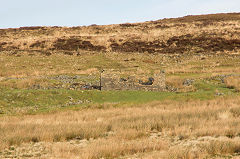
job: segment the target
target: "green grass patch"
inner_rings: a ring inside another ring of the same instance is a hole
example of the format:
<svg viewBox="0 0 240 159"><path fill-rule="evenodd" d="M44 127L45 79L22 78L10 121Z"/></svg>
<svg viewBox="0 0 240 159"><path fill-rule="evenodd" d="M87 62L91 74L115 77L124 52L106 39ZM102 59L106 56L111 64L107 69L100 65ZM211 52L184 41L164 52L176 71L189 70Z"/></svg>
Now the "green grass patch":
<svg viewBox="0 0 240 159"><path fill-rule="evenodd" d="M0 93L0 113L5 114L12 114L25 113L29 114L44 112L49 112L64 109L77 109L86 108L97 107L101 108L101 105L105 103L112 103L113 106L129 105L130 106L137 104L141 104L146 103L153 101L161 101L170 100L177 101L200 100L206 100L213 99L219 96L218 92L222 96L228 96L239 95L232 89L227 88L222 84L214 84L208 81L196 81L194 85L197 90L193 92L162 92L140 91L103 91L93 90L89 91L71 90L63 89L41 90L21 89L17 89L1 88Z"/></svg>

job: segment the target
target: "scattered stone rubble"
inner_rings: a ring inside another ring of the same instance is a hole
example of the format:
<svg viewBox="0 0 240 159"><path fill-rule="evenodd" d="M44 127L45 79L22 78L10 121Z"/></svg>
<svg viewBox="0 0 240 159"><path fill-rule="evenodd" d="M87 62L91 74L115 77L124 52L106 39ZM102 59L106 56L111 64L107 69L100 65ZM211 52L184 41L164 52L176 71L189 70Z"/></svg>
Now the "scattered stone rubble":
<svg viewBox="0 0 240 159"><path fill-rule="evenodd" d="M43 85L40 83L36 83L29 87L28 89L59 89L82 90L91 90L95 89L100 90L136 90L157 91L164 91L166 87L165 82L165 75L164 71L156 71L153 76L146 76L145 74L143 80L137 77L140 75L134 74L134 71L131 72L132 75L128 75L127 77L121 77L125 71L109 69L110 70L105 70L101 73L100 77L96 77L100 75L68 75L46 76L42 76L34 77L34 78L47 80L47 85ZM24 77L20 77L22 78L7 78L1 79L1 81L8 80L24 80L30 78Z"/></svg>
<svg viewBox="0 0 240 159"><path fill-rule="evenodd" d="M104 70L102 74L101 75L101 90L136 90L155 91L165 91L166 87L165 78L165 72L160 70L156 71L155 72L152 77L149 77L145 75L145 77L142 77L146 80L141 80L141 78L139 78L135 77L140 75L127 75L126 76L125 71L109 69L110 70Z"/></svg>

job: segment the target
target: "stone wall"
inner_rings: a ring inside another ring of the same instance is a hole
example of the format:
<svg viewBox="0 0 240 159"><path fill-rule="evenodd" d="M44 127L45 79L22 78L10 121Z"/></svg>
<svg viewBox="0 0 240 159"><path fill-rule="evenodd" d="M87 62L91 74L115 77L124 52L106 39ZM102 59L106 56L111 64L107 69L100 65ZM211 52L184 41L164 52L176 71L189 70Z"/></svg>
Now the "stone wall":
<svg viewBox="0 0 240 159"><path fill-rule="evenodd" d="M114 70L110 69L108 70L104 70L101 74L101 79L100 83L101 87L101 90L137 90L156 91L164 91L166 86L165 83L165 75L164 71L160 71L160 70L154 72L154 74L152 76L148 75L136 75L133 71L130 75L126 75L125 72L126 71Z"/></svg>

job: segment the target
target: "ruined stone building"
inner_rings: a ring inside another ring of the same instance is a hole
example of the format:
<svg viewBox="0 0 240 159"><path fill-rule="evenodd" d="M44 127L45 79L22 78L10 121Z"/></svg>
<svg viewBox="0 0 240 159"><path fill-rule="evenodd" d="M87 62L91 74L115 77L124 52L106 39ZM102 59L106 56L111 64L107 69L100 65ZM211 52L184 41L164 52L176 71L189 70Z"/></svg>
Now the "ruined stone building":
<svg viewBox="0 0 240 159"><path fill-rule="evenodd" d="M134 74L129 75L125 74L125 71L109 69L110 70L104 70L101 74L100 84L101 90L137 90L156 91L164 91L166 86L165 81L165 75L164 71L155 71L153 75L152 76L148 75L137 75L133 73Z"/></svg>

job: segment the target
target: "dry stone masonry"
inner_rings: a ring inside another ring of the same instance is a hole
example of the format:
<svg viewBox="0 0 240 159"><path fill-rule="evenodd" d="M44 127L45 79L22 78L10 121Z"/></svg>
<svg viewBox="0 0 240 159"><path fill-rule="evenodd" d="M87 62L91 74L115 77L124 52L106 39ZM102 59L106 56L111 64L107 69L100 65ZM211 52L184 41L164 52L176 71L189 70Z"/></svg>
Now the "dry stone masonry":
<svg viewBox="0 0 240 159"><path fill-rule="evenodd" d="M101 87L101 90L136 90L155 91L164 91L166 87L165 80L165 75L164 71L160 71L160 70L153 72L155 73L151 76L143 75L138 75L134 74L128 75L125 74L125 71L109 69L110 70L104 70L101 75L101 79L100 83Z"/></svg>
<svg viewBox="0 0 240 159"><path fill-rule="evenodd" d="M82 90L96 90L94 89L101 90L134 90L157 91L165 91L166 89L165 79L165 75L164 71L159 70L154 72L150 74L144 73L139 74L137 70L122 70L106 69L100 73L100 79L99 75L69 75L45 76L37 76L33 79L43 79L49 82L47 83L49 84L35 83L26 87L28 89L61 89ZM9 81L7 80L19 81L29 79L28 77L16 78L8 77L10 78L0 78L0 81Z"/></svg>

